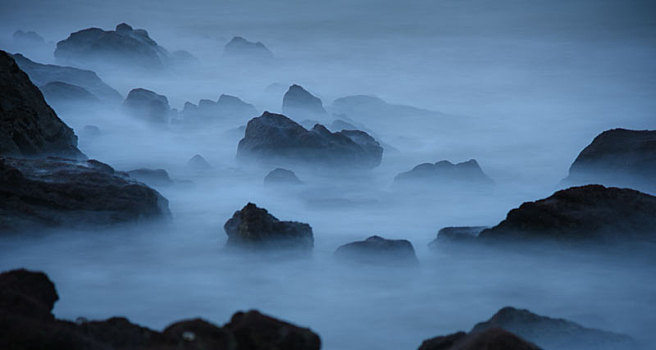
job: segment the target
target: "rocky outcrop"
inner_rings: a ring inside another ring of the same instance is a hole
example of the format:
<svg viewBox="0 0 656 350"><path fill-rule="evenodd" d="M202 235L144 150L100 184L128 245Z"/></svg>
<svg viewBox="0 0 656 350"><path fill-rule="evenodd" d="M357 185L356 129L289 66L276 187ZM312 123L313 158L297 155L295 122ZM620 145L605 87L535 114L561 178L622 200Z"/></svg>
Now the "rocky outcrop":
<svg viewBox="0 0 656 350"><path fill-rule="evenodd" d="M656 130L637 130L614 129L605 131L596 137L578 156L569 169L569 176L563 181L570 185L582 185L591 183L640 189L652 192L656 191Z"/></svg>
<svg viewBox="0 0 656 350"><path fill-rule="evenodd" d="M458 332L453 334L432 338L424 341L419 348L419 350L513 350L539 350L539 347L511 333L499 328L493 328L483 332L473 333Z"/></svg>
<svg viewBox="0 0 656 350"><path fill-rule="evenodd" d="M0 157L0 233L17 233L35 227L69 227L104 226L120 223L169 217L168 201L154 190L140 183L132 181L115 172L110 166L94 160L84 161L75 161L58 158L31 160Z"/></svg>
<svg viewBox="0 0 656 350"><path fill-rule="evenodd" d="M393 240L387 239L377 236L371 236L365 240L353 242L341 246L335 251L335 256L341 259L358 262L388 265L414 265L418 263L413 246L408 240Z"/></svg>
<svg viewBox="0 0 656 350"><path fill-rule="evenodd" d="M284 113L300 120L301 119L325 115L326 111L323 106L321 99L313 95L299 85L294 84L290 86L288 90L283 97L282 109Z"/></svg>
<svg viewBox="0 0 656 350"><path fill-rule="evenodd" d="M77 158L84 156L77 148L77 138L71 129L57 117L55 113L45 101L42 94L15 62L13 58L4 51L0 51L0 155L26 156L30 157L42 155L56 155Z"/></svg>
<svg viewBox="0 0 656 350"><path fill-rule="evenodd" d="M216 102L209 100L200 100L197 106L189 102L185 103L182 113L182 118L185 123L200 126L205 126L219 122L225 122L242 123L258 114L256 108L251 104L245 102L237 97L228 95L222 94Z"/></svg>
<svg viewBox="0 0 656 350"><path fill-rule="evenodd" d="M251 42L239 36L235 36L225 45L224 52L224 56L228 58L235 59L260 60L269 60L273 58L273 54L262 42Z"/></svg>
<svg viewBox="0 0 656 350"><path fill-rule="evenodd" d="M29 77L34 84L43 88L46 85L53 82L58 82L82 88L103 101L110 103L119 103L122 99L121 95L102 80L92 71L69 67L54 65L37 63L32 61L20 54L14 54L13 57L18 65Z"/></svg>
<svg viewBox="0 0 656 350"><path fill-rule="evenodd" d="M82 319L75 323L55 318L51 311L58 296L54 285L45 274L21 269L0 273L0 328L2 332L0 339L0 348L10 350L35 349L86 349L121 350L129 349L166 350L182 349L189 350L266 350L279 349L302 350L320 350L321 344L319 336L310 329L297 326L262 314L255 310L235 313L229 323L221 327L200 319L185 320L173 323L160 332L132 323L127 318L115 317L101 321L87 321Z"/></svg>
<svg viewBox="0 0 656 350"><path fill-rule="evenodd" d="M395 177L395 183L405 185L413 184L424 185L428 183L434 187L459 185L470 186L474 185L481 186L491 185L493 183L491 179L485 175L476 160L472 159L465 162L454 164L445 160L434 163L424 163L417 166L411 170L400 174Z"/></svg>
<svg viewBox="0 0 656 350"><path fill-rule="evenodd" d="M303 184L293 171L285 169L280 168L276 168L267 174L264 179L264 184L269 185L296 185Z"/></svg>
<svg viewBox="0 0 656 350"><path fill-rule="evenodd" d="M133 117L152 124L167 125L172 112L166 97L149 90L140 88L137 88L130 91L123 104L124 110Z"/></svg>
<svg viewBox="0 0 656 350"><path fill-rule="evenodd" d="M475 325L471 332L475 334L487 331L491 329L500 328L513 333L546 349L569 349L573 350L586 349L635 349L636 345L634 340L628 336L596 329L587 328L571 321L538 315L527 310L510 307L504 307L488 320Z"/></svg>
<svg viewBox="0 0 656 350"><path fill-rule="evenodd" d="M165 186L173 184L173 182L169 176L168 172L163 169L156 169L141 168L127 171L128 175L138 181L143 182L149 185L154 186Z"/></svg>
<svg viewBox="0 0 656 350"><path fill-rule="evenodd" d="M351 130L332 133L319 123L309 131L283 115L264 112L261 116L250 120L247 125L244 138L238 143L237 158L241 160L253 160L268 165L293 165L297 163L334 167L357 168L372 168L378 166L382 159L383 150L376 140L363 131Z"/></svg>
<svg viewBox="0 0 656 350"><path fill-rule="evenodd" d="M245 207L235 213L224 225L224 229L228 237L227 246L232 247L257 248L265 247L297 249L304 251L308 251L312 250L314 241L312 229L309 224L292 221L281 221L273 216L265 209L259 208L254 203L248 203Z"/></svg>
<svg viewBox="0 0 656 350"><path fill-rule="evenodd" d="M656 243L656 197L635 190L606 187L599 185L589 185L558 191L548 198L532 202L527 202L509 212L505 220L496 226L482 231L478 239L490 242L498 241L522 243L532 240L577 241L595 244L615 244L620 243L642 245L642 243Z"/></svg>
<svg viewBox="0 0 656 350"><path fill-rule="evenodd" d="M134 29L128 25L123 23L116 26L115 30L106 31L98 28L89 28L73 33L66 39L57 43L57 47L54 54L58 62L79 65L117 65L129 69L139 68L147 70L155 70L165 68L168 63L168 52L149 37L148 33L142 29Z"/></svg>

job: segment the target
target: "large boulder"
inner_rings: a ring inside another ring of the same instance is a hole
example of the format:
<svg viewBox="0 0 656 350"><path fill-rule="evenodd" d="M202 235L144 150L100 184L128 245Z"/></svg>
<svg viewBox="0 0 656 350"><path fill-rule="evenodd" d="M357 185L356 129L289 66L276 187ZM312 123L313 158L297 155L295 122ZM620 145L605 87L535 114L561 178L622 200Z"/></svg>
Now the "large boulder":
<svg viewBox="0 0 656 350"><path fill-rule="evenodd" d="M383 238L379 236L371 236L365 240L353 242L341 246L336 250L335 256L345 260L359 262L387 265L413 265L418 263L413 246L408 240L392 240Z"/></svg>
<svg viewBox="0 0 656 350"><path fill-rule="evenodd" d="M424 163L417 166L407 172L401 173L395 177L395 183L405 185L420 185L423 189L428 185L435 187L450 187L454 185L469 186L487 186L493 183L491 179L485 175L476 160L472 159L468 161L455 164L445 160L434 163Z"/></svg>
<svg viewBox="0 0 656 350"><path fill-rule="evenodd" d="M321 99L313 95L309 92L299 85L293 84L289 88L283 97L282 109L284 114L297 118L307 118L325 115L326 111L323 106Z"/></svg>
<svg viewBox="0 0 656 350"><path fill-rule="evenodd" d="M208 125L219 122L243 123L258 114L257 109L251 104L245 102L239 98L231 95L222 94L216 102L204 99L199 101L198 106L189 102L185 103L182 113L183 121L188 124L196 125L205 127Z"/></svg>
<svg viewBox="0 0 656 350"><path fill-rule="evenodd" d="M117 173L109 166L94 160L86 161L75 161L58 158L38 159L19 159L0 157L0 233L14 233L35 227L82 227L94 225L110 225L118 223L167 217L169 213L167 200L154 190Z"/></svg>
<svg viewBox="0 0 656 350"><path fill-rule="evenodd" d="M581 185L595 183L613 186L641 189L652 192L656 191L656 130L639 130L613 129L605 131L596 137L578 156L569 169L569 175L563 182L572 185Z"/></svg>
<svg viewBox="0 0 656 350"><path fill-rule="evenodd" d="M319 350L321 346L321 342L319 336L307 328L302 328L294 325L262 314L255 310L245 312L238 312L234 314L230 322L223 327L230 331L234 336L238 345L238 350L274 349L297 350L303 350L308 349Z"/></svg>
<svg viewBox="0 0 656 350"><path fill-rule="evenodd" d="M379 143L366 133L358 130L345 130L340 132L332 133L322 125L317 124L310 131L283 115L264 112L261 116L250 120L247 125L244 138L238 143L237 158L243 160L254 160L267 165L291 165L298 163L333 167L370 168L378 166L382 159L383 150Z"/></svg>
<svg viewBox="0 0 656 350"><path fill-rule="evenodd" d="M444 336L440 336L425 340L418 349L421 350L539 350L539 347L505 330L497 328L493 328L482 332L472 333L459 332Z"/></svg>
<svg viewBox="0 0 656 350"><path fill-rule="evenodd" d="M0 155L30 156L49 155L55 155L76 158L84 157L77 147L77 138L72 129L62 122L46 102L38 88L32 83L27 75L19 67L11 56L4 51L0 51Z"/></svg>
<svg viewBox="0 0 656 350"><path fill-rule="evenodd" d="M99 28L89 28L73 33L66 39L57 43L57 47L54 54L58 62L77 65L116 65L127 68L139 68L147 70L155 70L164 68L168 63L168 51L160 46L142 29L134 29L128 25L123 23L116 26L115 30L106 31Z"/></svg>
<svg viewBox="0 0 656 350"><path fill-rule="evenodd" d="M267 209L259 208L254 203L248 203L245 207L235 213L225 224L224 229L228 237L227 246L252 248L267 247L296 249L304 251L310 251L313 247L314 242L312 229L309 224L292 221L280 221L275 217L268 213Z"/></svg>
<svg viewBox="0 0 656 350"><path fill-rule="evenodd" d="M481 333L491 329L500 328L513 333L546 349L569 349L573 350L586 349L634 349L636 345L635 341L626 335L595 329L587 328L568 320L547 317L535 314L525 309L518 309L511 307L505 307L500 310L487 321L476 324L470 332L475 333Z"/></svg>
<svg viewBox="0 0 656 350"><path fill-rule="evenodd" d="M251 42L239 36L235 36L225 45L224 52L224 56L231 59L262 60L268 60L273 58L273 54L262 42Z"/></svg>
<svg viewBox="0 0 656 350"><path fill-rule="evenodd" d="M146 122L157 125L167 125L172 111L169 105L167 97L146 89L137 88L130 91L123 104L124 110L133 117Z"/></svg>

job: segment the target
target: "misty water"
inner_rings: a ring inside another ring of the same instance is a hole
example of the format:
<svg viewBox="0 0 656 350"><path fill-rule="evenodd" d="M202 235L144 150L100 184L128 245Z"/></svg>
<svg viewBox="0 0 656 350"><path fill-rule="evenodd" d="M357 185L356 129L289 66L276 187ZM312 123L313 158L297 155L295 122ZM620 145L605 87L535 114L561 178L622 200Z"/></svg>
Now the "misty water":
<svg viewBox="0 0 656 350"><path fill-rule="evenodd" d="M529 309L539 314L570 319L585 326L625 333L645 344L652 343L656 315L656 278L653 262L619 254L551 249L435 251L427 246L444 226L494 226L522 202L545 198L558 189L576 155L601 131L611 128L653 129L656 125L656 7L647 1L572 1L557 3L542 1L359 1L306 2L302 1L194 1L1 1L0 11L0 47L14 53L10 36L17 29L37 31L51 48L21 52L39 63L54 63L54 44L75 31L92 26L109 29L122 22L147 30L152 38L170 50L185 49L200 59L198 65L159 73L92 67L104 81L126 96L130 88L143 87L167 96L172 107L181 110L185 101L215 100L223 93L238 96L261 111L281 112L282 97L288 86L297 82L321 99L329 112L341 112L331 101L349 95L374 95L391 104L412 106L429 112L395 116L363 112L348 117L372 131L387 146L380 167L364 172L319 171L298 166L293 169L304 185L271 189L262 180L272 168L238 163L235 154L247 120L227 122L210 127L157 129L126 116L119 107L91 108L76 106L55 111L77 133L81 151L118 169L162 168L168 171L175 184L154 187L168 199L173 219L164 223L141 223L101 229L56 231L0 239L0 270L23 267L47 272L61 296L54 309L56 317L102 319L120 314L141 325L160 329L180 318L201 317L223 325L236 310L254 309L314 330L321 336L323 349L412 349L424 339L470 328L507 305ZM315 241L312 257L295 259L279 254L243 254L226 251L223 223L250 201L281 219L310 223ZM495 182L493 189L442 188L404 189L393 185L394 176L421 163L445 160L461 162L474 158ZM380 267L345 264L333 258L337 246L374 235L411 241L421 264L415 268ZM234 34L265 43L277 57L268 65L230 63L222 58L223 46ZM190 170L185 163L199 153L213 166L207 171ZM102 135L90 138L79 133L86 124L100 127Z"/></svg>

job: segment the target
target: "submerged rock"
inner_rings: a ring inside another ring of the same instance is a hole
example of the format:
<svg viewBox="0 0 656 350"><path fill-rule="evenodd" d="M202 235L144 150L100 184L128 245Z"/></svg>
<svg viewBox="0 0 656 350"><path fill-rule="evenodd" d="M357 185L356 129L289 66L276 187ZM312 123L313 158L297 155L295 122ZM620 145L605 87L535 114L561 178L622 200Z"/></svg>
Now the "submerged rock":
<svg viewBox="0 0 656 350"><path fill-rule="evenodd" d="M251 42L239 36L235 36L225 45L224 52L224 56L235 59L268 60L273 58L273 54L262 42Z"/></svg>
<svg viewBox="0 0 656 350"><path fill-rule="evenodd" d="M332 133L318 123L310 131L283 115L264 112L261 116L250 120L247 125L244 138L238 143L237 158L241 160L253 160L270 165L301 163L333 167L364 168L372 168L378 166L382 159L383 148L375 140L365 132L354 130L348 130Z"/></svg>
<svg viewBox="0 0 656 350"><path fill-rule="evenodd" d="M445 160L434 163L424 163L417 166L410 171L399 174L395 178L395 183L408 185L412 183L422 185L428 183L434 186L451 186L455 184L468 186L475 185L490 185L493 183L491 179L485 175L476 160L472 159L465 162L454 164Z"/></svg>
<svg viewBox="0 0 656 350"><path fill-rule="evenodd" d="M264 179L264 183L270 185L297 185L302 183L293 171L285 169L280 168L276 168L267 174Z"/></svg>
<svg viewBox="0 0 656 350"><path fill-rule="evenodd" d="M167 97L149 90L140 88L137 88L130 91L123 104L124 109L132 116L139 119L150 123L164 125L168 123L171 112Z"/></svg>
<svg viewBox="0 0 656 350"><path fill-rule="evenodd" d="M289 87L283 98L282 111L287 115L298 118L302 117L305 118L319 115L325 115L326 111L323 106L321 99L313 95L299 85L294 84Z"/></svg>
<svg viewBox="0 0 656 350"><path fill-rule="evenodd" d="M413 246L408 240L393 240L387 239L377 236L372 236L363 241L357 241L340 246L336 251L334 255L342 259L359 262L390 265L412 265L418 263Z"/></svg>
<svg viewBox="0 0 656 350"><path fill-rule="evenodd" d="M169 176L168 172L163 169L153 169L141 168L128 171L129 176L139 181L147 184L153 186L162 186L171 185L173 182Z"/></svg>
<svg viewBox="0 0 656 350"><path fill-rule="evenodd" d="M265 209L259 208L254 203L248 203L244 208L234 213L233 217L226 222L224 226L224 230L228 236L227 246L252 248L261 247L286 248L297 249L309 251L313 248L313 236L312 229L309 224L292 221L281 221L273 216Z"/></svg>
<svg viewBox="0 0 656 350"><path fill-rule="evenodd" d="M482 332L472 333L459 332L444 336L435 337L424 341L419 348L419 350L539 350L539 347L505 330L497 328L493 328Z"/></svg>

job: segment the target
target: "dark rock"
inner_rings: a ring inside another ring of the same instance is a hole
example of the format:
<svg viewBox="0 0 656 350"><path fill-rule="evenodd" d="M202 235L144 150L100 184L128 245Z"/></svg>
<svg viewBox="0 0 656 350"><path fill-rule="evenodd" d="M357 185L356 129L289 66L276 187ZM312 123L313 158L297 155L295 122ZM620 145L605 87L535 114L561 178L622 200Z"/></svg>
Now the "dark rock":
<svg viewBox="0 0 656 350"><path fill-rule="evenodd" d="M483 226L468 226L464 227L447 227L440 229L435 240L428 245L435 248L447 243L461 243L474 242L474 241L480 233L480 232L489 227Z"/></svg>
<svg viewBox="0 0 656 350"><path fill-rule="evenodd" d="M166 96L160 95L152 91L140 88L137 88L130 91L123 104L125 110L134 117L153 124L167 124L171 113L171 109Z"/></svg>
<svg viewBox="0 0 656 350"><path fill-rule="evenodd" d="M117 103L122 100L122 96L98 77L93 71L55 65L37 63L32 61L20 54L14 54L13 57L21 69L27 73L33 83L39 86L43 86L52 82L60 82L80 87L86 90L98 98L109 103Z"/></svg>
<svg viewBox="0 0 656 350"><path fill-rule="evenodd" d="M165 217L169 216L168 201L154 190L144 185L119 176L110 166L97 161L76 161L53 158L34 160L0 158L0 233L14 233L34 227L81 227L93 225L107 225L124 222Z"/></svg>
<svg viewBox="0 0 656 350"><path fill-rule="evenodd" d="M499 328L494 328L478 333L470 333L460 332L444 336L437 337L425 340L419 348L419 350L539 350L540 348L535 345L530 343L511 333Z"/></svg>
<svg viewBox="0 0 656 350"><path fill-rule="evenodd" d="M297 118L302 117L308 117L325 115L326 111L323 106L322 101L317 97L313 95L299 85L294 84L289 87L283 98L282 111L286 114Z"/></svg>
<svg viewBox="0 0 656 350"><path fill-rule="evenodd" d="M184 348L182 349L190 348L202 350L203 349L236 350L240 349L231 331L225 328L220 328L213 324L201 319L191 319L177 322L166 327L162 332L167 344L176 345L175 349Z"/></svg>
<svg viewBox="0 0 656 350"><path fill-rule="evenodd" d="M263 350L274 349L297 350L318 350L321 346L321 342L319 336L308 328L301 328L292 324L264 315L254 310L246 312L238 312L234 314L230 322L224 326L227 330L231 331L238 343L238 350Z"/></svg>
<svg viewBox="0 0 656 350"><path fill-rule="evenodd" d="M54 284L48 278L44 273L38 272L33 272L23 269L0 273L0 312L10 312L36 318L52 318L51 312L58 297Z"/></svg>
<svg viewBox="0 0 656 350"><path fill-rule="evenodd" d="M292 221L281 221L268 213L266 209L258 208L254 203L248 203L243 209L235 212L231 219L226 222L224 226L224 230L228 236L227 246L252 247L273 247L299 249L305 251L310 251L313 247L313 236L312 229L309 224Z"/></svg>
<svg viewBox="0 0 656 350"><path fill-rule="evenodd" d="M273 58L273 54L262 42L251 42L241 37L237 36L232 38L232 40L225 45L224 52L224 56L230 58L260 60L268 60Z"/></svg>
<svg viewBox="0 0 656 350"><path fill-rule="evenodd" d="M209 124L219 122L228 122L241 123L257 115L258 112L254 106L243 101L237 97L228 95L222 94L216 102L209 100L200 100L198 106L188 102L184 105L182 113L183 121L187 123L196 124L200 126L206 126Z"/></svg>
<svg viewBox="0 0 656 350"><path fill-rule="evenodd" d="M77 148L77 138L72 129L60 120L55 113L45 101L42 94L37 87L33 85L27 75L18 67L13 58L4 51L0 51L0 155L32 156L47 155L58 155L76 158L85 157Z"/></svg>
<svg viewBox="0 0 656 350"><path fill-rule="evenodd" d="M434 163L424 163L415 167L410 171L399 174L395 178L395 183L400 184L417 184L422 185L428 182L434 186L452 186L457 184L466 186L477 185L489 185L493 183L491 179L485 175L475 159L468 160L470 161L454 164L445 160Z"/></svg>
<svg viewBox="0 0 656 350"><path fill-rule="evenodd" d="M72 103L81 103L91 105L101 102L98 98L88 91L81 87L57 81L48 83L40 87L41 92L42 92L47 102L58 110L67 108Z"/></svg>
<svg viewBox="0 0 656 350"><path fill-rule="evenodd" d="M569 169L569 175L563 182L572 185L581 185L593 183L622 187L629 187L637 189L643 189L651 192L656 191L656 130L637 130L613 129L605 131L596 137L578 156Z"/></svg>
<svg viewBox="0 0 656 350"><path fill-rule="evenodd" d="M166 170L162 169L153 169L141 168L128 171L129 176L139 181L147 184L153 186L162 186L171 185L173 182L169 176Z"/></svg>
<svg viewBox="0 0 656 350"><path fill-rule="evenodd" d="M208 170L212 168L212 167L209 163L205 158L198 154L195 154L187 163L187 167L188 167L195 170Z"/></svg>
<svg viewBox="0 0 656 350"><path fill-rule="evenodd" d="M307 130L292 120L282 115L265 112L260 117L254 118L248 122L244 138L239 143L237 154L237 158L242 160L249 159L268 164L288 164L301 163L333 167L372 168L380 164L382 157L383 149L373 138L364 132L355 130L332 133L318 123L312 130Z"/></svg>
<svg viewBox="0 0 656 350"><path fill-rule="evenodd" d="M534 314L528 310L505 307L500 310L487 321L475 325L471 332L477 333L496 328L500 328L513 333L544 348L553 349L635 349L636 343L628 336L596 329L586 328L576 323L563 319L557 319Z"/></svg>
<svg viewBox="0 0 656 350"><path fill-rule="evenodd" d="M290 170L280 168L276 168L267 174L264 179L264 183L270 185L281 185L279 184L288 185L297 185L302 183L298 178L294 172Z"/></svg>
<svg viewBox="0 0 656 350"><path fill-rule="evenodd" d="M401 265L412 265L418 263L413 246L408 240L391 240L376 236L372 236L363 241L358 241L346 244L341 246L336 250L335 255L340 258L353 261L378 264Z"/></svg>
<svg viewBox="0 0 656 350"><path fill-rule="evenodd" d="M135 30L129 25L123 23L118 25L114 31L107 31L97 28L89 28L73 33L65 40L58 42L54 55L58 61L73 64L90 65L116 65L126 68L139 68L147 70L156 70L164 68L168 63L168 52L149 37L148 33L142 29Z"/></svg>
<svg viewBox="0 0 656 350"><path fill-rule="evenodd" d="M557 241L583 241L597 244L624 243L640 245L656 241L656 197L633 190L593 185L588 185L559 191L547 198L533 202L527 202L509 212L505 220L496 226L481 232L479 238L490 242L503 240L519 243L537 239L545 239Z"/></svg>

